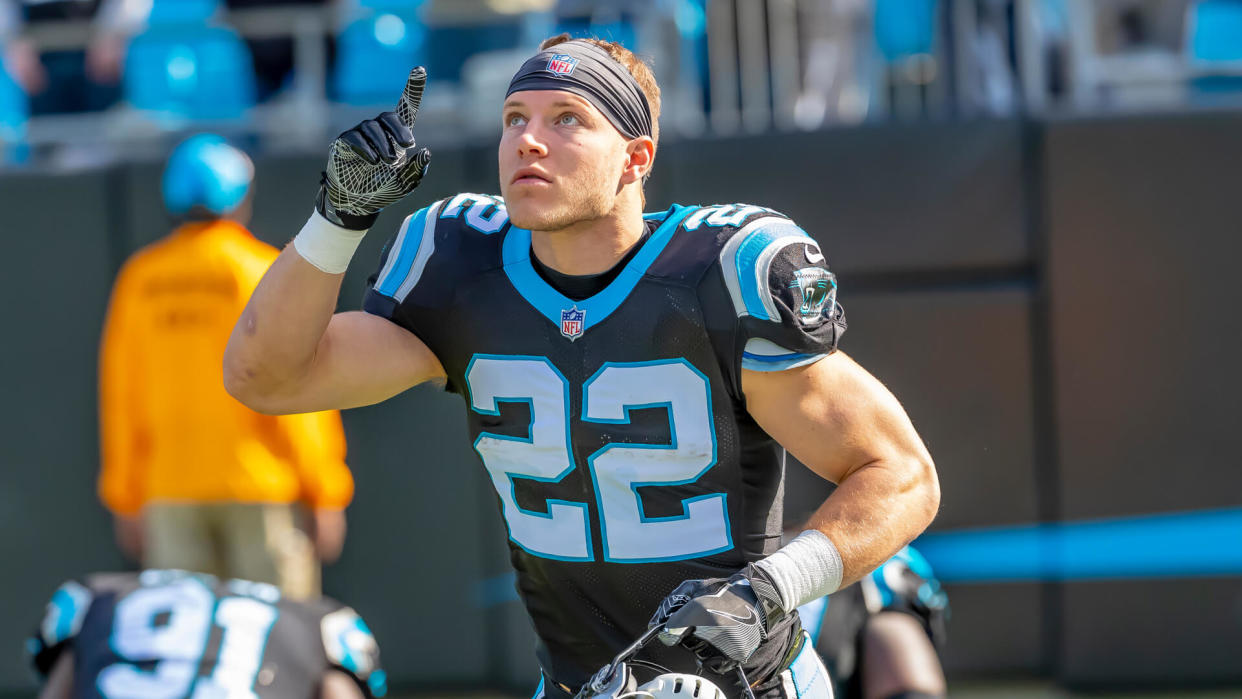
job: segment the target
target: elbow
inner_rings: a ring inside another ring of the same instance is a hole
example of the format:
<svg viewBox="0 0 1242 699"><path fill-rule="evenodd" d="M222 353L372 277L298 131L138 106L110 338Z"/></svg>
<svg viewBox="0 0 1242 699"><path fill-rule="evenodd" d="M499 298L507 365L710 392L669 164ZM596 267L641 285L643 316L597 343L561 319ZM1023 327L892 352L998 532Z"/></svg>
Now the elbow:
<svg viewBox="0 0 1242 699"><path fill-rule="evenodd" d="M941 495L939 480L935 466L930 456L925 452L912 459L913 465L915 488L917 494L918 506L917 511L921 514L919 532L931 524L939 510Z"/></svg>
<svg viewBox="0 0 1242 699"><path fill-rule="evenodd" d="M235 354L226 351L223 369L223 383L225 391L232 397L250 409L263 414L278 414L282 412L276 402L271 382L264 380L262 373L258 368L238 359Z"/></svg>

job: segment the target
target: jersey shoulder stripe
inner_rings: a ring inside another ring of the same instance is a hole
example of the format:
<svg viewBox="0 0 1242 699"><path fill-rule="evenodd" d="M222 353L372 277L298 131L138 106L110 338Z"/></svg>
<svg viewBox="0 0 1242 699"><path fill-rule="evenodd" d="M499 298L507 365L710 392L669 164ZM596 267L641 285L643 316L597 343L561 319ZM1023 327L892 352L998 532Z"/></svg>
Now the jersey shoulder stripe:
<svg viewBox="0 0 1242 699"><path fill-rule="evenodd" d="M488 236L505 228L510 220L502 198L484 194L463 193L438 201L414 213L404 220L376 279L374 290L380 294L402 303L421 279L436 249L437 230L449 235L459 235L473 231ZM442 230L445 225L453 226L453 230Z"/></svg>
<svg viewBox="0 0 1242 699"><path fill-rule="evenodd" d="M414 287L434 250L435 226L443 201L419 210L404 220L389 252L387 259L376 280L374 288L380 294L402 301Z"/></svg>
<svg viewBox="0 0 1242 699"><path fill-rule="evenodd" d="M719 257L724 279L738 317L750 316L758 319L780 323L781 318L768 290L772 261L781 250L790 245L802 243L815 251L809 255L822 259L818 243L801 228L788 218L772 215L754 218L730 237L721 249Z"/></svg>

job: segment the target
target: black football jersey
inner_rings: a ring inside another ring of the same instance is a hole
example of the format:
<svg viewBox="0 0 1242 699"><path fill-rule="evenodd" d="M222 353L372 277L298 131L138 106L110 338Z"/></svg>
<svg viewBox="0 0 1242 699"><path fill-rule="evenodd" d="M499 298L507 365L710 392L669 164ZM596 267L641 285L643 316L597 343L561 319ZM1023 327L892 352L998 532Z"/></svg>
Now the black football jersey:
<svg viewBox="0 0 1242 699"><path fill-rule="evenodd" d="M368 697L386 694L386 677L379 665L378 646L366 625L354 610L330 599L296 602L284 599L273 585L176 571L150 570L139 573L99 574L63 584L53 595L42 623L29 642L30 657L38 673L47 676L65 649L73 649L74 698L215 699L246 697L261 699L307 699L318 696L322 675L331 668L352 676Z"/></svg>
<svg viewBox="0 0 1242 699"><path fill-rule="evenodd" d="M583 301L566 298L540 276L531 263L531 232L510 225L502 199L463 193L418 211L406 219L386 248L365 299L365 309L405 327L428 345L447 372L447 388L464 397L470 438L496 490L508 530L519 591L541 640L539 659L550 679L575 689L643 632L661 600L685 579L727 576L780 547L784 452L747 414L741 390L741 369L780 370L816 361L833 351L844 326L834 278L816 241L779 212L751 205L679 206L644 216L650 235L607 287ZM692 673L696 667L689 651L652 647L648 658L674 670Z"/></svg>

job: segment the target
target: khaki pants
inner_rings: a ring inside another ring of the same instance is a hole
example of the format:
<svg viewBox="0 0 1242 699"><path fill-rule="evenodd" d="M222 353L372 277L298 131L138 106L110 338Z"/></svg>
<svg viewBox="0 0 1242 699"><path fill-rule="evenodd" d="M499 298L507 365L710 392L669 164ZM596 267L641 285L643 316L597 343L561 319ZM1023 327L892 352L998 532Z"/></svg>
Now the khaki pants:
<svg viewBox="0 0 1242 699"><path fill-rule="evenodd" d="M144 549L143 567L180 569L208 573L223 578L238 578L277 585L285 596L295 599L313 598L321 594L320 568L310 536L302 524L304 512L300 506L292 504L230 503L196 504L180 503L152 503L143 509Z"/></svg>

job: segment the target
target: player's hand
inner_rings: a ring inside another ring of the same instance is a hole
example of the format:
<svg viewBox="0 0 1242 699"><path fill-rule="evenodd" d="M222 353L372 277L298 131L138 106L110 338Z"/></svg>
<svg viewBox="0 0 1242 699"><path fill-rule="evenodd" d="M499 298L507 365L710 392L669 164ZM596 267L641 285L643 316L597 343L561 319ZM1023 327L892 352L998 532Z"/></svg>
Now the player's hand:
<svg viewBox="0 0 1242 699"><path fill-rule="evenodd" d="M354 230L364 230L371 227L379 211L401 199L417 187L428 167L431 155L427 148L417 148L412 131L426 81L426 70L420 66L412 69L396 110L383 113L344 132L331 144L328 162L322 178L316 206L320 214L337 225Z"/></svg>
<svg viewBox="0 0 1242 699"><path fill-rule="evenodd" d="M660 640L667 645L684 644L695 653L702 665L717 673L727 672L738 664L746 662L768 635L769 630L784 616L775 588L762 571L751 565L728 579L719 578L687 581L676 588L663 602L649 623L649 627L661 626Z"/></svg>

